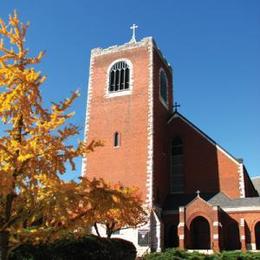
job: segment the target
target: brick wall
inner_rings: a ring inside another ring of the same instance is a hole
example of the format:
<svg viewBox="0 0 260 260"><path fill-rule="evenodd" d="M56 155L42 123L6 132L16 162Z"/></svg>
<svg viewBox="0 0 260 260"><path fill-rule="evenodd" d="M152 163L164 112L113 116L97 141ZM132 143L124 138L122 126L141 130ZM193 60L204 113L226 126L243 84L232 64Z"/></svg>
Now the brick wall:
<svg viewBox="0 0 260 260"><path fill-rule="evenodd" d="M183 120L177 117L171 121L169 125L169 132L170 140L178 136L182 139L184 147L184 159L185 193L194 193L198 190L209 193L217 192L221 191L231 198L236 198L240 197L239 184L239 175L238 168L239 164L232 159L219 149L211 142Z"/></svg>
<svg viewBox="0 0 260 260"><path fill-rule="evenodd" d="M92 97L89 101L90 112L88 124L88 141L98 139L104 141L104 147L98 148L95 152L88 155L86 168L88 177L101 177L113 183L121 182L123 184L129 186L138 186L144 200L146 195L146 184L147 178L146 174L147 160L147 135L148 95L149 73L148 69L149 57L147 47L144 46L105 54L92 57L93 61L92 66L92 77L91 81L92 89ZM132 93L129 95L113 97L109 98L105 96L107 88L108 66L117 59L125 59L130 60L133 66L132 74L133 84ZM113 135L117 130L121 136L121 142L120 147L113 147Z"/></svg>
<svg viewBox="0 0 260 260"><path fill-rule="evenodd" d="M169 174L170 164L168 156L169 152L169 142L167 136L167 122L172 112L172 104L173 100L172 87L172 72L169 66L165 62L156 49L155 48L153 56L153 68L154 74L153 78L154 88L153 87L154 95L154 195L155 203L162 205L166 196L169 192ZM160 99L160 71L162 68L165 72L168 79L168 109L164 106Z"/></svg>

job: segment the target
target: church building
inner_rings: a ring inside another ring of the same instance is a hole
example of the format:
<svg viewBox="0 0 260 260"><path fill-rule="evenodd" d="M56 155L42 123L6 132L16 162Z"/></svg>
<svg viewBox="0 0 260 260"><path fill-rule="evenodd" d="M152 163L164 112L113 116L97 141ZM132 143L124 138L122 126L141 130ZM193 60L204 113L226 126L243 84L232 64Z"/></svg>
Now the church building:
<svg viewBox="0 0 260 260"><path fill-rule="evenodd" d="M82 175L90 178L101 177L107 181L113 183L121 182L124 186L137 186L142 195L144 203L150 210L149 221L141 228L120 230L115 236L132 241L137 248L139 254L150 251L159 251L167 247L178 247L184 249L219 250L260 250L260 197L252 183L243 161L234 157L177 110L177 105L174 106L173 72L171 67L151 37L136 41L134 35L132 40L125 44L104 49L95 48L91 52L85 134L86 141L90 141L94 139L104 141L104 147L98 149L83 160Z"/></svg>

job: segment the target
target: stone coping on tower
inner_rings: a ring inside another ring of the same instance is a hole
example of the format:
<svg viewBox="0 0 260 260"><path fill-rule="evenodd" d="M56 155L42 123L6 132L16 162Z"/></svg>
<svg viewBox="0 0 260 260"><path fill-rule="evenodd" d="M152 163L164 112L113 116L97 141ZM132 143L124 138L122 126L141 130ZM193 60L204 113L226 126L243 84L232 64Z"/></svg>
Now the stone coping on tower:
<svg viewBox="0 0 260 260"><path fill-rule="evenodd" d="M107 48L102 48L98 47L91 50L91 54L93 57L96 56L104 55L109 54L116 52L132 49L148 45L148 44L152 44L152 45L156 50L161 58L164 62L167 67L171 70L172 70L172 68L170 64L167 60L163 55L161 51L155 41L153 37L146 37L141 40L136 42L130 41L121 45L114 45Z"/></svg>

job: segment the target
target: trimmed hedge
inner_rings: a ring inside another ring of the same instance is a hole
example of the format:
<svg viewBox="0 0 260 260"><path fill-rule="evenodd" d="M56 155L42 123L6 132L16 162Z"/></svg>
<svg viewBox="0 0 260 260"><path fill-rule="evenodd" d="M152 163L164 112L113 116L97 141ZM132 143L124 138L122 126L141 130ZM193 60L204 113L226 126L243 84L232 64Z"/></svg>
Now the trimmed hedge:
<svg viewBox="0 0 260 260"><path fill-rule="evenodd" d="M35 246L31 245L23 245L16 249L11 255L10 259L13 260L76 260L80 259L95 260L102 260L106 259L111 260L134 260L136 257L136 248L131 242L121 239L111 238L113 239L101 238L94 236L88 236L83 238L76 240L69 239L61 240L51 244L45 245L39 245Z"/></svg>
<svg viewBox="0 0 260 260"><path fill-rule="evenodd" d="M160 253L153 253L149 254L144 257L144 260L197 260L260 260L260 254L259 252L255 253L251 252L243 253L240 251L224 251L220 253L216 253L211 255L206 255L196 252L188 252L183 250L179 250L175 248L170 248L172 249L166 249L164 252Z"/></svg>

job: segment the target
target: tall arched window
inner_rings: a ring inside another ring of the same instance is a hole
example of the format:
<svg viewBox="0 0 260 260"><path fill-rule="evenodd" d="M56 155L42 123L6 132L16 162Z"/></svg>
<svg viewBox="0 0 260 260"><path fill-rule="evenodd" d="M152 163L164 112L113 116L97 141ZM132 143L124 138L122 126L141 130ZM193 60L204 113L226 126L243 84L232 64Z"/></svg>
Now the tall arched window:
<svg viewBox="0 0 260 260"><path fill-rule="evenodd" d="M162 68L160 71L160 97L162 101L165 105L168 105L168 87L167 76L164 70Z"/></svg>
<svg viewBox="0 0 260 260"><path fill-rule="evenodd" d="M119 147L120 145L120 134L117 132L115 132L114 135L114 147Z"/></svg>
<svg viewBox="0 0 260 260"><path fill-rule="evenodd" d="M129 67L127 63L123 61L119 61L113 65L109 73L109 92L114 92L127 90L129 89L129 85L130 71Z"/></svg>
<svg viewBox="0 0 260 260"><path fill-rule="evenodd" d="M171 147L171 192L184 192L184 179L183 154L183 143L180 137L176 137L172 142Z"/></svg>

